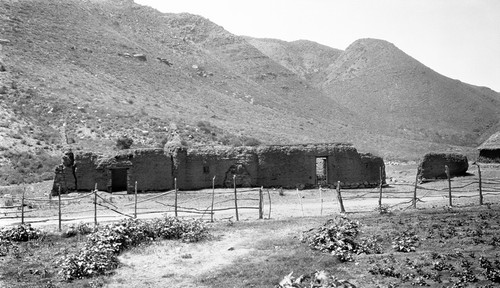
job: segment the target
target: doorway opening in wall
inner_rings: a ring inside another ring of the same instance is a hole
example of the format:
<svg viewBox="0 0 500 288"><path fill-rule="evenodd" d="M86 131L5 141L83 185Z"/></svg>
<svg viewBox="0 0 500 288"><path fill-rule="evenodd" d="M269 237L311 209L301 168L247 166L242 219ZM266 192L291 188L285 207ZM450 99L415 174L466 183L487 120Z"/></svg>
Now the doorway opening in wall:
<svg viewBox="0 0 500 288"><path fill-rule="evenodd" d="M319 185L326 186L327 184L327 157L316 157L316 184Z"/></svg>
<svg viewBox="0 0 500 288"><path fill-rule="evenodd" d="M126 168L119 168L115 169L111 169L111 192L123 191L127 191L127 187L128 169Z"/></svg>

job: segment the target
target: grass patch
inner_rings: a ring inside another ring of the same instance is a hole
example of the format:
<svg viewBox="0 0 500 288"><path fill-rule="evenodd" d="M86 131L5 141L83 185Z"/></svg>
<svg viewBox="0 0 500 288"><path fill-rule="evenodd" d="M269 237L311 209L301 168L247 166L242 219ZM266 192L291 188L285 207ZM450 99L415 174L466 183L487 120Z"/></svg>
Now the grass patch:
<svg viewBox="0 0 500 288"><path fill-rule="evenodd" d="M298 271L325 270L337 274L343 273L336 268L339 262L336 258L318 251L313 251L301 241L300 233L302 229L312 224L318 225L325 221L324 217L311 218L289 219L276 221L244 222L235 223L229 228L222 228L222 230L231 229L249 229L255 236L255 241L244 246L251 249L244 259L239 259L220 271L203 275L197 280L200 285L206 285L210 287L255 287L269 287L279 283L282 277L292 271Z"/></svg>
<svg viewBox="0 0 500 288"><path fill-rule="evenodd" d="M226 267L197 279L198 283L212 287L268 287L276 285L293 270L295 278L301 275L310 276L323 269L338 279L344 279L359 287L411 287L420 286L443 287L496 287L500 282L500 253L497 232L500 227L500 211L498 207L470 207L450 210L425 210L406 212L391 215L374 213L362 214L352 214L348 217L359 221L361 233L377 240L382 254L353 253L353 262L343 262L333 253L323 253L310 248L299 240L302 231L311 231L318 228L326 218L313 218L294 220L266 222L262 226L248 225L254 227L257 237L267 235L263 239L248 244L252 248L251 252L242 259L238 259Z"/></svg>

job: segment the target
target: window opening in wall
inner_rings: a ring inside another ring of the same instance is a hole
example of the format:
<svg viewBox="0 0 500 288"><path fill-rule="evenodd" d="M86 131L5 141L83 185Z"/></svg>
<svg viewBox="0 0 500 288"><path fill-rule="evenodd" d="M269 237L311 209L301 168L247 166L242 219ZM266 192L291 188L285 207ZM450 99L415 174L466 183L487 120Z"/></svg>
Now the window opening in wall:
<svg viewBox="0 0 500 288"><path fill-rule="evenodd" d="M209 166L203 166L203 173L205 174L209 174L210 172Z"/></svg>
<svg viewBox="0 0 500 288"><path fill-rule="evenodd" d="M317 185L326 185L327 183L327 157L316 157L316 179Z"/></svg>
<svg viewBox="0 0 500 288"><path fill-rule="evenodd" d="M122 191L126 191L127 187L128 169L124 168L120 168L118 169L111 169L111 191L113 192Z"/></svg>

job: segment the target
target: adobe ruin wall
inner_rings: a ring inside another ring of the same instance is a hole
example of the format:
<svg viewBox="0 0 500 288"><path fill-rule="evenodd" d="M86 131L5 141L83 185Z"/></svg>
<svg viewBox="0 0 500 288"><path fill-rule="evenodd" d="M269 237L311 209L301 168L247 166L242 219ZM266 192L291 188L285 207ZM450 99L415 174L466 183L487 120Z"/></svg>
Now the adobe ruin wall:
<svg viewBox="0 0 500 288"><path fill-rule="evenodd" d="M78 153L72 157L67 155L63 159L63 163L57 167L53 189L53 194L57 194L60 185L62 193L69 191L91 191L97 185L97 190L112 191L118 180L114 173L125 171L124 188L130 193L134 193L136 180L138 192L173 190L176 183L178 189L189 190L211 188L214 180L215 187L233 187L233 178L238 187L263 187L304 188L317 186L316 163L318 157L326 158L326 169L327 183L334 187L340 180L342 188L361 188L378 186L380 182L380 168L382 167L383 184L385 184L385 167L382 158L366 154L360 154L353 146L342 144L311 144L309 145L281 145L250 147L208 147L192 149L179 148L169 149L148 149L126 150L113 155L101 155L89 152Z"/></svg>
<svg viewBox="0 0 500 288"><path fill-rule="evenodd" d="M468 168L468 160L466 156L458 153L426 153L418 166L418 177L420 181L427 179L446 179L447 175L445 169L445 164L449 169L450 177L458 176L462 176L466 175Z"/></svg>

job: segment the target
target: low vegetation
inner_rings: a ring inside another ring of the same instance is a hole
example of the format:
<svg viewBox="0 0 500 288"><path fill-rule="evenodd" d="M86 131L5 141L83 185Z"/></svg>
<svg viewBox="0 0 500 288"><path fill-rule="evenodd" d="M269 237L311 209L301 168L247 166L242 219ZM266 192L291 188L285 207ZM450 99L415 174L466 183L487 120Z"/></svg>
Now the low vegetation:
<svg viewBox="0 0 500 288"><path fill-rule="evenodd" d="M304 234L303 238L303 242L306 242L313 249L329 253L337 258L342 262L349 261L353 261L356 254L367 253L365 254L381 253L381 249L375 238L371 237L365 237L358 239L358 235L360 234L360 222L341 216L334 219L330 219L323 225Z"/></svg>
<svg viewBox="0 0 500 288"><path fill-rule="evenodd" d="M303 237L276 233L274 237L253 244L257 249L251 252L245 264L240 263L231 265L199 281L212 287L229 287L244 280L245 285L250 287L268 287L273 284L279 287L413 287L417 286L440 287L495 287L499 285L500 277L499 246L497 232L500 227L500 212L499 208L474 207L452 210L425 210L387 214L377 214L373 213L328 219L325 224L311 224L319 220L311 217L305 221L296 221L296 229L306 231ZM375 252L369 253L364 252L363 236L371 239ZM328 281L321 282L315 277L321 273L326 273ZM284 227L287 220L275 225ZM271 223L271 230L278 229ZM248 259L260 259L254 261Z"/></svg>
<svg viewBox="0 0 500 288"><path fill-rule="evenodd" d="M131 147L133 143L133 139L128 136L124 136L117 138L116 143L116 147L121 150L123 149L127 149L131 148Z"/></svg>
<svg viewBox="0 0 500 288"><path fill-rule="evenodd" d="M25 152L13 152L9 151L3 154L3 157L9 159L10 165L0 165L0 185L9 184L31 183L46 180L53 179L55 166L60 163L60 157L55 156L41 150L41 151L35 153Z"/></svg>
<svg viewBox="0 0 500 288"><path fill-rule="evenodd" d="M246 252L237 256L232 262L188 279L194 285L212 287L264 287L274 286L281 287L413 287L417 286L440 287L495 287L500 284L499 237L497 232L500 227L500 210L499 205L492 204L485 206L468 206L459 208L395 211L388 213L366 212L339 216L290 218L282 220L262 221L218 222L211 228L212 240L206 243L201 242L193 252L183 249L178 256L189 269L196 269L197 262L190 262L190 257L207 246L213 247L225 234L236 235L252 240L239 239L241 244L229 248ZM99 287L114 280L108 276L119 266L118 255L123 251L134 248L135 253L139 253L154 241L166 239L176 239L187 242L195 242L206 238L208 234L206 223L197 220L185 221L170 216L148 221L130 219L94 228L87 224L75 225L61 235L43 232L28 225L5 228L0 232L0 260L4 268L0 280L9 287ZM129 281L122 275L119 281Z"/></svg>
<svg viewBox="0 0 500 288"><path fill-rule="evenodd" d="M204 222L197 220L183 220L168 216L148 221L133 219L124 220L120 222L103 226L98 226L93 229L87 224L82 224L72 227L60 236L46 233L29 225L21 225L0 230L0 257L5 257L6 270L1 276L6 279L11 287L36 284L47 287L55 287L79 279L93 278L103 275L109 275L119 265L118 256L122 251L158 240L180 240L186 242L196 242L208 237L208 228ZM83 281L72 283L71 288L86 283Z"/></svg>

